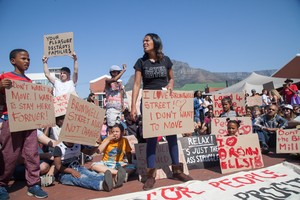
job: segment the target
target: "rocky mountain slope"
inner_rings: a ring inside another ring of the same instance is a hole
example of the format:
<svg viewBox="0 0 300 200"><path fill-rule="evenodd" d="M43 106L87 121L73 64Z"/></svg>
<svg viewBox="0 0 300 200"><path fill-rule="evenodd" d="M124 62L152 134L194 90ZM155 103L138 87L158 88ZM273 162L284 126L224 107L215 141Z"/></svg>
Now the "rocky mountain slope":
<svg viewBox="0 0 300 200"><path fill-rule="evenodd" d="M179 88L185 85L185 84L204 83L222 82L226 82L227 81L230 85L235 83L246 78L247 77L252 73L250 72L211 72L200 68L196 68L190 67L187 63L179 61L173 60L172 59L173 65L173 69L175 81L175 88ZM268 70L254 71L258 74L267 76L271 76L276 70L276 69L272 70ZM132 90L134 80L134 76L131 76L126 85L125 86L126 91Z"/></svg>

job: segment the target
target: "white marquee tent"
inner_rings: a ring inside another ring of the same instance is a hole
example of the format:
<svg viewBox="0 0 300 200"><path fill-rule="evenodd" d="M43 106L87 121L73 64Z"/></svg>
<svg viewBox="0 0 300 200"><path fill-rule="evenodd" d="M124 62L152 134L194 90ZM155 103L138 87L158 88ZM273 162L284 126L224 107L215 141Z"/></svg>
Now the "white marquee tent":
<svg viewBox="0 0 300 200"><path fill-rule="evenodd" d="M275 89L278 88L282 87L286 78L278 78L260 75L255 73L256 72L252 72L252 74L250 75L245 79L235 84L221 90L214 92L208 94L226 94L231 93L246 92L249 94L251 94L251 90L254 89L255 89L257 93L261 93L263 88L264 88L263 85L269 83L273 83ZM300 79L293 79L294 82L300 82Z"/></svg>

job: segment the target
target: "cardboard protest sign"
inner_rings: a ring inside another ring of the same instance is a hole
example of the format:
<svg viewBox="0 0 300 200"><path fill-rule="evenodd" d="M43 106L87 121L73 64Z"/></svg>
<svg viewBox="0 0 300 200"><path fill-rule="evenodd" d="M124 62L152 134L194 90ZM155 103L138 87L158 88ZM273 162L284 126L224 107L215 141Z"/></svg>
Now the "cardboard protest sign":
<svg viewBox="0 0 300 200"><path fill-rule="evenodd" d="M143 137L146 138L158 136L162 136L171 135L178 133L188 133L194 131L194 124L193 120L194 116L193 97L193 92L179 91L173 91L170 95L170 91L156 90L144 90L142 99L143 113Z"/></svg>
<svg viewBox="0 0 300 200"><path fill-rule="evenodd" d="M297 129L281 129L277 130L277 136L276 149L276 153L300 153L300 131Z"/></svg>
<svg viewBox="0 0 300 200"><path fill-rule="evenodd" d="M44 55L47 57L59 56L70 55L74 52L74 47L73 32L67 32L65 33L60 33L56 34L44 35Z"/></svg>
<svg viewBox="0 0 300 200"><path fill-rule="evenodd" d="M131 149L131 153L135 153L135 144L138 144L138 142L137 138L133 135L129 135L125 136L122 136L127 139L132 150Z"/></svg>
<svg viewBox="0 0 300 200"><path fill-rule="evenodd" d="M169 152L168 143L164 142L162 142L157 144L156 148L155 167L157 169L156 174L156 179L171 178L172 176L171 166L172 162ZM137 164L137 172L139 173L141 182L147 178L147 170L146 172L147 167L146 152L147 144L145 143L140 143L135 145ZM178 145L179 157L179 161L183 163L184 173L189 174L187 166L180 143L179 141Z"/></svg>
<svg viewBox="0 0 300 200"><path fill-rule="evenodd" d="M188 168L189 169L198 169L210 167L219 165L218 147L217 146L216 139L215 135L201 135L203 136L199 136L183 137L178 140L180 141Z"/></svg>
<svg viewBox="0 0 300 200"><path fill-rule="evenodd" d="M68 102L70 97L70 96L69 92L68 94L64 94L60 96L54 97L53 100L54 105L55 117L58 117L66 114Z"/></svg>
<svg viewBox="0 0 300 200"><path fill-rule="evenodd" d="M6 90L6 99L8 111L8 115L10 126L10 132L15 132L19 131L35 129L55 126L55 122L53 101L53 97L51 93L52 89L51 87L39 84L35 84L27 82L12 80L12 87Z"/></svg>
<svg viewBox="0 0 300 200"><path fill-rule="evenodd" d="M257 134L250 134L246 135L232 136L217 138L218 152L219 153L220 165L222 173L223 174L244 170L259 168L264 166Z"/></svg>
<svg viewBox="0 0 300 200"><path fill-rule="evenodd" d="M228 134L227 127L227 123L226 119L228 118L212 118L211 123L211 134L213 134L217 136L215 137L220 137L225 136ZM240 126L237 133L245 135L253 132L252 122L250 117L231 117L230 120L239 120L241 121Z"/></svg>
<svg viewBox="0 0 300 200"><path fill-rule="evenodd" d="M263 83L263 88L269 91L273 89L275 89L273 81L269 82L268 82L264 84Z"/></svg>
<svg viewBox="0 0 300 200"><path fill-rule="evenodd" d="M102 128L103 121L105 114L105 110L96 105L81 99L72 94L71 93L64 122L59 136L59 140L69 142L87 145L95 146Z"/></svg>
<svg viewBox="0 0 300 200"><path fill-rule="evenodd" d="M218 117L223 111L221 100L225 97L229 96L231 98L233 107L236 112L241 116L246 114L245 105L246 107L245 98L245 94L243 93L233 93L231 94L217 94L213 95L213 102L214 112L214 116Z"/></svg>
<svg viewBox="0 0 300 200"><path fill-rule="evenodd" d="M257 96L248 97L246 98L247 106L257 106L255 105L260 106L262 105L262 97L257 95Z"/></svg>

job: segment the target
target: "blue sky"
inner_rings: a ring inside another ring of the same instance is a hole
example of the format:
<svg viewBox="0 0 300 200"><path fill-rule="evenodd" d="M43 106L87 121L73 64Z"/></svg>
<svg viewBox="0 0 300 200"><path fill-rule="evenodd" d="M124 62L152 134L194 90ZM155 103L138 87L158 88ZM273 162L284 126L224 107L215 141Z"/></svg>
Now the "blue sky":
<svg viewBox="0 0 300 200"><path fill-rule="evenodd" d="M188 63L191 67L200 68L214 72L254 71L265 69L278 69L290 61L300 50L300 0L294 0L156 0L146 1L142 0L0 0L0 71L12 71L8 57L10 50L17 48L23 48L29 51L31 59L31 65L27 73L42 73L43 35L67 32L74 32L74 47L78 56L79 68L79 78L77 90L81 98L86 97L89 92L89 81L108 73L109 67L114 64L121 65L126 62L128 69L121 79L126 83L130 76L134 74L133 66L138 58L143 55L142 41L145 34L149 32L157 33L162 39L164 46L164 53L173 59ZM72 58L66 57L51 57L48 63L50 67L73 66Z"/></svg>

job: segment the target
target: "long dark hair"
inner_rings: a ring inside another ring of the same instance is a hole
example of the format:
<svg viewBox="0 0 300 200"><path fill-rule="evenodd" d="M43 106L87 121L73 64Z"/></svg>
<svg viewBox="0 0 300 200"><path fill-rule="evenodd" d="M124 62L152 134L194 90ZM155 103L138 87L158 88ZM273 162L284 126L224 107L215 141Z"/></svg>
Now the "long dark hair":
<svg viewBox="0 0 300 200"><path fill-rule="evenodd" d="M152 41L153 39L154 47L154 51L155 49L157 59L160 61L163 59L164 55L162 51L163 47L162 41L160 37L157 34L153 33L149 33L145 35L145 37L147 36L151 37ZM146 52L143 56L143 58L148 59L148 55Z"/></svg>

